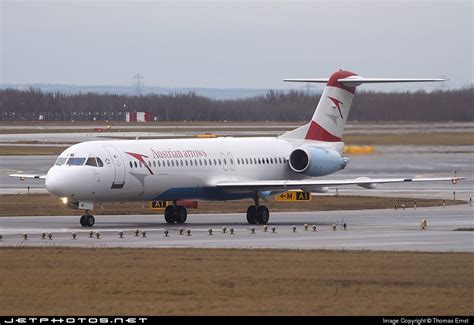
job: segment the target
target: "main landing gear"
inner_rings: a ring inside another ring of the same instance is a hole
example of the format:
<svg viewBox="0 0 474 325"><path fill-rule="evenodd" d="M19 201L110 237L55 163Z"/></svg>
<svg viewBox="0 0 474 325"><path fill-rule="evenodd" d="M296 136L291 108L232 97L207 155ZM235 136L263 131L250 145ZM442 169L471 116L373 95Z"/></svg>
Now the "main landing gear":
<svg viewBox="0 0 474 325"><path fill-rule="evenodd" d="M260 224L264 225L268 223L269 219L269 212L268 208L264 205L259 205L259 199L258 194L255 193L253 198L256 205L252 205L248 207L247 212L247 220L249 224Z"/></svg>
<svg viewBox="0 0 474 325"><path fill-rule="evenodd" d="M186 222L187 216L187 210L185 206L181 205L176 205L176 201L174 201L172 205L167 206L164 214L166 222L171 224L176 223L181 224Z"/></svg>
<svg viewBox="0 0 474 325"><path fill-rule="evenodd" d="M92 227L95 223L95 219L89 212L89 210L85 210L85 215L82 215L80 219L80 222L81 226L86 227Z"/></svg>

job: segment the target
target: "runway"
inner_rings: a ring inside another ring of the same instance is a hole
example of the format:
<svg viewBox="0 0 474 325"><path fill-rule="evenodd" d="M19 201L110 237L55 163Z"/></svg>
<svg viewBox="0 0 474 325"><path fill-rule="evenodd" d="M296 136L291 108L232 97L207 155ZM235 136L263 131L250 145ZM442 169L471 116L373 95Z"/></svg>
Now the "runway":
<svg viewBox="0 0 474 325"><path fill-rule="evenodd" d="M255 226L255 234L251 230L251 226L247 224L243 214L225 214L189 215L187 224L181 226L165 224L162 215L137 215L107 216L96 215L96 225L92 228L82 228L79 224L79 216L35 217L8 217L0 218L0 247L12 246L81 247L95 248L99 247L210 248L238 248L257 249L261 248L284 249L321 249L450 252L474 252L474 231L454 231L460 228L474 228L473 208L465 204L445 208L439 207L398 210L372 210L317 212L292 212L272 213L266 233L263 226ZM422 219L427 219L427 228L422 231L420 224ZM41 239L42 232L52 235L52 239ZM346 231L341 227L344 222L347 226ZM185 232L188 228L191 232L189 237ZM74 231L77 235L76 239L71 238ZM183 228L183 234L179 235L179 228ZM119 239L120 230L125 235ZM28 239L24 239L22 234L28 234ZM304 230L304 224L308 224L308 230ZM311 228L316 224L316 232ZM136 237L135 230L140 230ZM293 225L297 229L293 233ZM212 236L208 233L212 228ZM91 239L89 231L93 231ZM235 233L230 233L232 227ZM167 229L168 236L164 237Z"/></svg>

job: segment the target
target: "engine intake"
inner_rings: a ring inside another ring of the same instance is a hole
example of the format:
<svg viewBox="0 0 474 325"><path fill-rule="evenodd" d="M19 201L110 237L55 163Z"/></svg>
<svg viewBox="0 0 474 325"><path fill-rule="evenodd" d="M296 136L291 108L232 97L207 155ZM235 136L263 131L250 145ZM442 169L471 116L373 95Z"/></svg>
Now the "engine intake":
<svg viewBox="0 0 474 325"><path fill-rule="evenodd" d="M290 155L289 160L289 165L292 170L298 173L303 173L309 176L322 176L331 174L345 167L349 161L348 158L342 157L340 153L335 150L331 149L316 147L311 147L296 148Z"/></svg>

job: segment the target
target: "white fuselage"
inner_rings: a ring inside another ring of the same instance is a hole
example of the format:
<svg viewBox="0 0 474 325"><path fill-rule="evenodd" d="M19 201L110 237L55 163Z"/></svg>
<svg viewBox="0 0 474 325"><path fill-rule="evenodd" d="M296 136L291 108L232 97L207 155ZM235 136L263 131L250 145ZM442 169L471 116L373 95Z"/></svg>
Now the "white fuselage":
<svg viewBox="0 0 474 325"><path fill-rule="evenodd" d="M225 137L205 139L135 140L99 141L85 142L71 146L60 155L55 165L49 171L46 178L46 185L49 192L57 197L66 197L71 201L88 201L93 202L124 201L173 200L183 199L227 200L251 197L252 193L235 191L227 192L216 187L216 183L255 180L285 180L310 178L303 174L294 172L288 165L288 156L294 150L308 141L277 138L231 138ZM311 144L321 147L329 147L341 152L343 147L343 142L332 143L315 141Z"/></svg>

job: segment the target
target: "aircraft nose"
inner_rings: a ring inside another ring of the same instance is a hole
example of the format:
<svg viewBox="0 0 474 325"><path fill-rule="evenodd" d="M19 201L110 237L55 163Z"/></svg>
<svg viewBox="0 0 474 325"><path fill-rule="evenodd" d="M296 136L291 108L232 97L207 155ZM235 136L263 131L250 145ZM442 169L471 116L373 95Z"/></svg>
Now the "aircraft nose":
<svg viewBox="0 0 474 325"><path fill-rule="evenodd" d="M45 183L47 191L53 195L60 197L60 196L64 196L64 182L61 181L61 177L59 172L56 167L54 167L49 170L47 174Z"/></svg>

